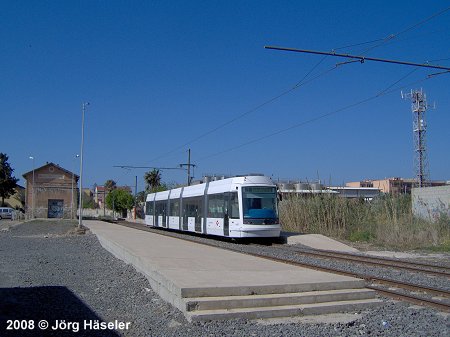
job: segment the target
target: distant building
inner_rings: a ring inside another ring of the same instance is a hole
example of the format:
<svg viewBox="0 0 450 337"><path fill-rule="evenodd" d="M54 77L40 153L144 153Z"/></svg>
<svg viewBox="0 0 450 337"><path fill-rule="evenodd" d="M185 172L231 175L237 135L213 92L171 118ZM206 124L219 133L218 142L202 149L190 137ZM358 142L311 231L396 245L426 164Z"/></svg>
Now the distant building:
<svg viewBox="0 0 450 337"><path fill-rule="evenodd" d="M346 183L346 187L352 187L356 188L365 187L371 187L379 189L383 193L387 193L396 195L399 194L410 194L411 190L414 186L416 182L414 179L408 179L396 177L391 178L387 178L379 180L365 180L357 182L350 182ZM441 186L446 184L445 181L432 181L429 186Z"/></svg>
<svg viewBox="0 0 450 337"><path fill-rule="evenodd" d="M380 194L380 190L378 188L368 187L328 187L321 184L320 182L316 183L310 183L300 182L294 183L287 181L289 182L278 182L277 184L279 193L280 193L284 196L296 195L299 196L305 196L317 194L332 194L340 197L351 198L362 198L366 200L370 200Z"/></svg>
<svg viewBox="0 0 450 337"><path fill-rule="evenodd" d="M103 208L105 199L106 198L105 191L106 190L104 186L95 186L94 195L94 199L95 203L100 207L98 208Z"/></svg>
<svg viewBox="0 0 450 337"><path fill-rule="evenodd" d="M72 218L76 217L76 211L78 204L77 200L78 192L77 184L79 176L55 164L50 162L44 165L22 175L26 180L25 210L27 218Z"/></svg>
<svg viewBox="0 0 450 337"><path fill-rule="evenodd" d="M97 204L99 208L104 208L105 204L106 197L110 191L108 190L103 186L95 186L94 194L93 195L95 203ZM123 190L124 190L132 194L132 190L131 187L127 186L117 186L116 189Z"/></svg>
<svg viewBox="0 0 450 337"><path fill-rule="evenodd" d="M379 188L363 186L359 187L350 187L348 186L344 187L338 186L336 187L328 187L328 189L336 192L339 193L339 196L352 199L359 198L366 200L371 200L376 197L380 195L380 190Z"/></svg>
<svg viewBox="0 0 450 337"><path fill-rule="evenodd" d="M277 182L278 191L283 197L295 195L300 196L300 195L304 196L323 193L332 194L337 194L337 192L331 191L326 188L320 183L308 183L298 182L294 183L290 181L285 182Z"/></svg>

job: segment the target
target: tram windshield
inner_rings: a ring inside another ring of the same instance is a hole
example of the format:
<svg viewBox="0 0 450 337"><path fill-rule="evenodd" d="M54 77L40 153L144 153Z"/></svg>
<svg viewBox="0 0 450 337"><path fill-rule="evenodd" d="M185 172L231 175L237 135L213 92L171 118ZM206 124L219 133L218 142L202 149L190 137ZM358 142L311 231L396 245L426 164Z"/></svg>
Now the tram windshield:
<svg viewBox="0 0 450 337"><path fill-rule="evenodd" d="M250 219L274 219L278 218L277 211L277 195L275 187L242 187L243 199L243 212L244 218Z"/></svg>

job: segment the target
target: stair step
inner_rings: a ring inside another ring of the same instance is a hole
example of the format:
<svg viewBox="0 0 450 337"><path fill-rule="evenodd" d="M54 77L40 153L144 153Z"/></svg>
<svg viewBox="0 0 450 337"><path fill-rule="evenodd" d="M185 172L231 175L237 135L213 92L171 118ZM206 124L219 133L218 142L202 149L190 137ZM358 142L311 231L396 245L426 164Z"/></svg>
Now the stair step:
<svg viewBox="0 0 450 337"><path fill-rule="evenodd" d="M238 318L251 319L298 316L305 315L326 314L347 311L357 311L382 304L382 301L378 299L365 299L363 300L357 300L330 302L295 305L277 306L250 308L224 309L214 310L202 310L185 312L189 321L198 321L221 320Z"/></svg>
<svg viewBox="0 0 450 337"><path fill-rule="evenodd" d="M216 297L208 297L186 298L184 299L187 311L202 310L231 309L244 308L265 307L278 306L295 305L325 302L369 299L374 297L376 292L373 290L364 288L360 289L344 289L295 293L268 294L262 295L230 296Z"/></svg>
<svg viewBox="0 0 450 337"><path fill-rule="evenodd" d="M347 280L315 282L310 282L290 284L258 285L245 286L241 285L226 287L210 287L188 288L181 288L181 298L205 297L222 296L244 296L246 295L284 293L306 292L313 291L323 291L341 289L360 289L365 287L365 281L361 279L349 278Z"/></svg>

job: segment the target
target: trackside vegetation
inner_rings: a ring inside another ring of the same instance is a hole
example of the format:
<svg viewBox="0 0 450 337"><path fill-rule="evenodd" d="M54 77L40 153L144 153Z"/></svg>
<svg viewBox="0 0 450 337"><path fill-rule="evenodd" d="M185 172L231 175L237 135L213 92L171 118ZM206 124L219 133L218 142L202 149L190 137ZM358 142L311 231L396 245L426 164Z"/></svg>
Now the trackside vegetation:
<svg viewBox="0 0 450 337"><path fill-rule="evenodd" d="M317 233L340 239L356 242L367 242L384 248L401 249L429 249L437 251L450 251L450 218L443 214L437 222L430 222L413 216L410 195L383 195L370 201L365 201L361 199L349 199L327 194L316 194L309 196L292 196L284 197L280 204L280 219L283 230L304 233Z"/></svg>

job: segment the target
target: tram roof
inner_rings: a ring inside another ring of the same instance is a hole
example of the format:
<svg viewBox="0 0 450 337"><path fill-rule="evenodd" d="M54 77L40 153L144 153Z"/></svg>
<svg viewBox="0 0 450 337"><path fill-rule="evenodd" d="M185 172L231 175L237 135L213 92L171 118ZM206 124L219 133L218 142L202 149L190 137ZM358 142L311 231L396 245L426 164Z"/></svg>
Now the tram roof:
<svg viewBox="0 0 450 337"><path fill-rule="evenodd" d="M160 200L168 199L170 192L170 197L178 197L182 194L186 197L203 195L207 185L208 187L208 194L229 192L235 190L238 185L271 185L275 185L270 177L259 175L250 175L246 176L239 176L221 179L189 186L181 187L167 191L158 192L147 195L147 201Z"/></svg>

